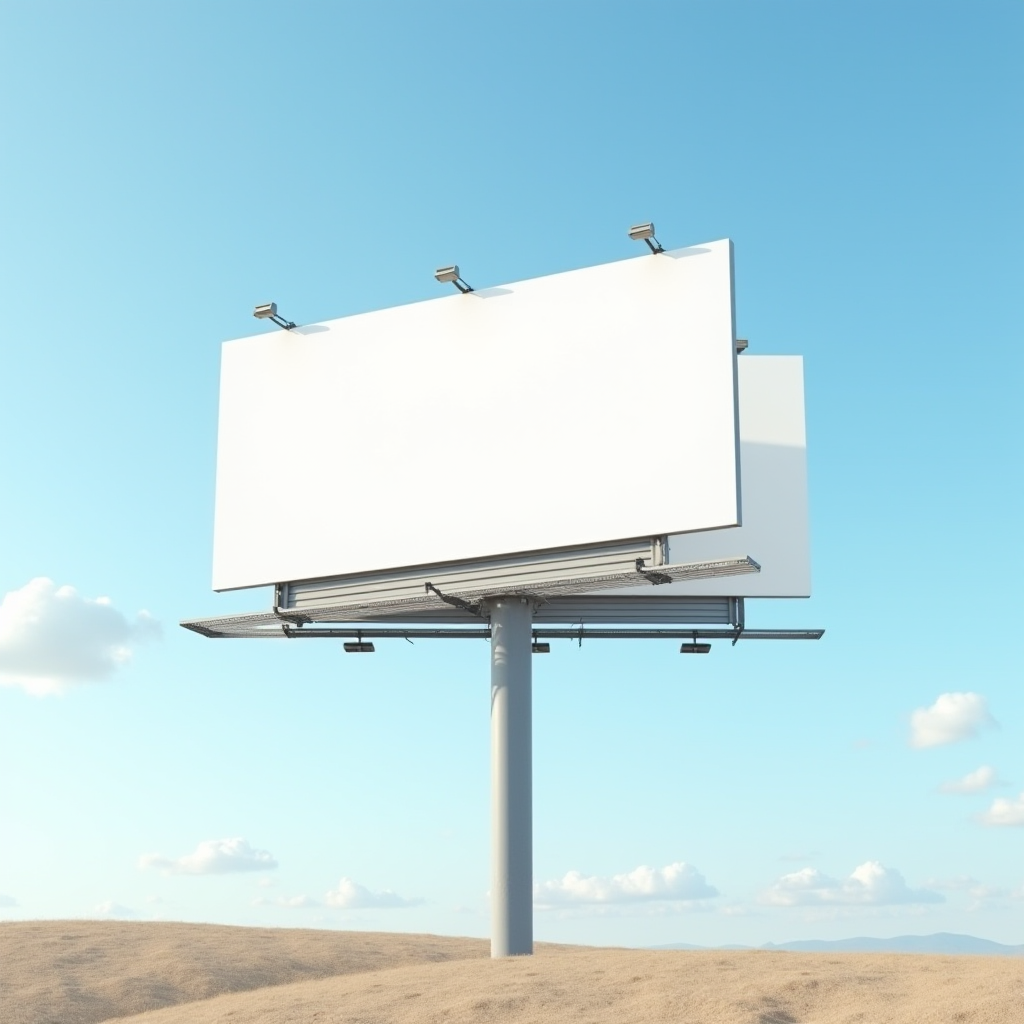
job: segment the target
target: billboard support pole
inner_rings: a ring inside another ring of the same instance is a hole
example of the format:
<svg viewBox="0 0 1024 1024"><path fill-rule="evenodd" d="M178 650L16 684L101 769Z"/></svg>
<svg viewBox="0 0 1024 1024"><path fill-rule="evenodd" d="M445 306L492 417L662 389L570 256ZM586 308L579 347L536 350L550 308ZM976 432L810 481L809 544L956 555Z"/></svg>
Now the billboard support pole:
<svg viewBox="0 0 1024 1024"><path fill-rule="evenodd" d="M495 958L533 954L532 800L532 603L523 596L507 596L490 599L485 606L491 621L491 790L492 801L491 956Z"/></svg>

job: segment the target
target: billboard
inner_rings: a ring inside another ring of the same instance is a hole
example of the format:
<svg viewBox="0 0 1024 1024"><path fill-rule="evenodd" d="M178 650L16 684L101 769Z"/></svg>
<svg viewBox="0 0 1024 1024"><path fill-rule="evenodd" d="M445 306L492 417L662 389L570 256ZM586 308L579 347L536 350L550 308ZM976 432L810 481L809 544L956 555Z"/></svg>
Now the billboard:
<svg viewBox="0 0 1024 1024"><path fill-rule="evenodd" d="M217 467L213 586L215 591L635 538L734 527L740 522L740 502L731 242L724 240L229 342L223 345Z"/></svg>

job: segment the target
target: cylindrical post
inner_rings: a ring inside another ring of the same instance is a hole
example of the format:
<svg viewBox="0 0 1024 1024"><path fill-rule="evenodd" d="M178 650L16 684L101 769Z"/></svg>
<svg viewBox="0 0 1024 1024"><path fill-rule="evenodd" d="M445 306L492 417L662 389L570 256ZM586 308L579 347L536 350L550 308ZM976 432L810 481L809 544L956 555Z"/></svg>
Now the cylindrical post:
<svg viewBox="0 0 1024 1024"><path fill-rule="evenodd" d="M491 788L492 799L491 954L493 958L533 954L532 786L532 606L526 598L511 596L488 601L491 626Z"/></svg>

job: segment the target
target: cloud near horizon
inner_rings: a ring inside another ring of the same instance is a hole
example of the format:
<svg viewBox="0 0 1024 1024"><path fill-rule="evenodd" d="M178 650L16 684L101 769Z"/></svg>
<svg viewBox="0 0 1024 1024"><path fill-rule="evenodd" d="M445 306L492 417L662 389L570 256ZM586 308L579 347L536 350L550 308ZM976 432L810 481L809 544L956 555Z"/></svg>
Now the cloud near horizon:
<svg viewBox="0 0 1024 1024"><path fill-rule="evenodd" d="M920 749L950 744L975 736L982 727L994 725L994 720L988 710L985 697L973 692L952 692L940 695L930 707L916 709L911 716L911 729L910 746Z"/></svg>
<svg viewBox="0 0 1024 1024"><path fill-rule="evenodd" d="M139 868L158 868L168 874L189 875L206 875L271 870L278 867L278 863L268 851L252 848L247 840L241 837L201 842L193 853L174 859L155 854L147 854L140 857Z"/></svg>
<svg viewBox="0 0 1024 1024"><path fill-rule="evenodd" d="M1024 790L1016 799L1000 798L995 799L989 809L978 817L984 825L997 827L1024 827Z"/></svg>
<svg viewBox="0 0 1024 1024"><path fill-rule="evenodd" d="M100 917L110 919L133 919L139 916L137 912L131 908L116 903L108 900L101 903L93 908L93 912Z"/></svg>
<svg viewBox="0 0 1024 1024"><path fill-rule="evenodd" d="M959 780L943 783L939 788L941 793L956 794L969 794L983 792L995 784L997 780L995 771L991 766L983 765L974 771L967 774Z"/></svg>
<svg viewBox="0 0 1024 1024"><path fill-rule="evenodd" d="M868 861L857 867L848 878L841 880L834 879L811 867L782 876L772 887L760 894L758 902L764 905L783 906L809 906L832 905L873 906L945 902L945 897L929 889L911 890L898 870L886 868L878 861Z"/></svg>
<svg viewBox="0 0 1024 1024"><path fill-rule="evenodd" d="M143 609L132 623L104 597L93 599L83 597L71 586L58 586L48 578L38 577L19 589L8 592L0 603L0 685L18 687L35 696L58 694L77 684L108 679L131 660L133 645L160 636L160 627L156 620Z"/></svg>
<svg viewBox="0 0 1024 1024"><path fill-rule="evenodd" d="M633 903L659 901L695 901L717 897L719 893L696 868L684 862L676 862L661 868L651 868L643 864L630 872L606 877L584 875L577 871L570 871L562 878L534 884L534 905L541 909L570 906Z"/></svg>
<svg viewBox="0 0 1024 1024"><path fill-rule="evenodd" d="M291 909L297 909L314 908L322 906L320 902L304 894L291 897L280 897L273 899L263 897L259 897L251 901L253 906L278 906Z"/></svg>
<svg viewBox="0 0 1024 1024"><path fill-rule="evenodd" d="M926 880L924 884L928 888L945 891L963 893L969 896L968 911L1010 908L1014 902L1021 899L1024 895L1021 891L1008 889L1004 887L987 885L970 876L961 875L951 878Z"/></svg>
<svg viewBox="0 0 1024 1024"><path fill-rule="evenodd" d="M425 903L422 898L404 898L390 890L374 892L346 877L342 877L337 888L328 892L325 898L328 906L346 909L390 909L417 906Z"/></svg>

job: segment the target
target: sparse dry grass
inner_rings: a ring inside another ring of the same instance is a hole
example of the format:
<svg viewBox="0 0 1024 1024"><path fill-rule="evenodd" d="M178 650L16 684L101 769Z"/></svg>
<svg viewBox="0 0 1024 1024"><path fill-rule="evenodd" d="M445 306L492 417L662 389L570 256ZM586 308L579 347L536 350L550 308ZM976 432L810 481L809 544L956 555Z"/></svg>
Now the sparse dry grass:
<svg viewBox="0 0 1024 1024"><path fill-rule="evenodd" d="M485 940L402 934L293 929L263 929L177 923L75 921L0 923L0 1024L88 1024L158 1008L204 1000L217 995L351 973L365 973L399 966L489 955L489 945Z"/></svg>
<svg viewBox="0 0 1024 1024"><path fill-rule="evenodd" d="M141 999L165 1006L122 1020L121 1024L450 1024L457 1022L578 1022L582 1024L844 1024L1020 1024L1024 1019L1024 958L923 956L888 954L805 954L757 951L649 951L539 945L536 956L491 962L485 941L427 936L231 928L194 925L49 922L0 926L5 988L0 1007L3 1024L84 1024L138 1012Z"/></svg>

